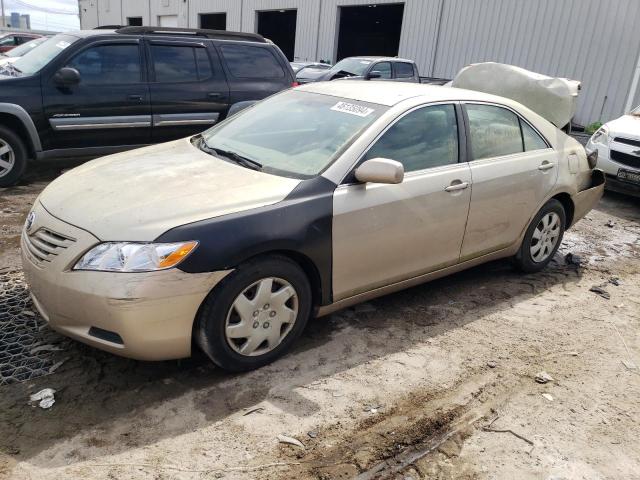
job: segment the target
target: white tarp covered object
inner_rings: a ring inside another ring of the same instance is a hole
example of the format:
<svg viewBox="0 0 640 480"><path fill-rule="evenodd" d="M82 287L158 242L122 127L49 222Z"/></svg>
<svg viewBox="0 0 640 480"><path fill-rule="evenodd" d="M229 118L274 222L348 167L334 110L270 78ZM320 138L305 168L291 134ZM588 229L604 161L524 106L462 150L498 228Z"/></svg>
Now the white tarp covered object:
<svg viewBox="0 0 640 480"><path fill-rule="evenodd" d="M519 102L560 128L568 124L576 110L578 93L580 89L580 82L563 78L553 78L511 65L491 62L472 64L459 71L453 80L451 86L503 96Z"/></svg>

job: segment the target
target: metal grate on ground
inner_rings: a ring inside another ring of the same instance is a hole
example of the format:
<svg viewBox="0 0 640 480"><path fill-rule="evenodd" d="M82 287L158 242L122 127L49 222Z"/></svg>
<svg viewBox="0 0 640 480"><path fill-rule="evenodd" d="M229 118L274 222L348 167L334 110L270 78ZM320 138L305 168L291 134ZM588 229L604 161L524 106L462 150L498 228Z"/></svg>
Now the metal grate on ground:
<svg viewBox="0 0 640 480"><path fill-rule="evenodd" d="M63 361L56 362L56 353L63 350L64 338L56 334L48 328L46 323L35 310L29 295L28 288L20 271L0 271L0 386L29 380L52 373L61 365Z"/></svg>

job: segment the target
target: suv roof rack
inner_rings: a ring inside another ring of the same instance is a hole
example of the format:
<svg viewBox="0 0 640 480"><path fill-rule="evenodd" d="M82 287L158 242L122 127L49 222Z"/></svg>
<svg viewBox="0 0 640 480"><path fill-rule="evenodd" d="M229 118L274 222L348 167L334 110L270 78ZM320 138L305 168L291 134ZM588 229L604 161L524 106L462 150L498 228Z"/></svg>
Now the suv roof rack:
<svg viewBox="0 0 640 480"><path fill-rule="evenodd" d="M262 36L258 34L252 33L219 30L167 27L137 26L128 26L117 29L115 33L124 34L151 35L152 34L178 35L187 35L204 37L212 39L249 41L263 43L267 43L267 40Z"/></svg>

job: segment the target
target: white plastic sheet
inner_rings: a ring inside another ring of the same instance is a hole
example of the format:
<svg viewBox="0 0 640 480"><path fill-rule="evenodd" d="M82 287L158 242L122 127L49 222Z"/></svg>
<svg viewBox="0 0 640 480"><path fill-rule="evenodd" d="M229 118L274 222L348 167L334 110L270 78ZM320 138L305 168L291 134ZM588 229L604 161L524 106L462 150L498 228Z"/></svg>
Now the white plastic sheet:
<svg viewBox="0 0 640 480"><path fill-rule="evenodd" d="M460 70L453 80L451 86L502 96L519 102L560 128L568 124L575 113L580 85L580 81L545 76L516 66L491 62L470 65Z"/></svg>

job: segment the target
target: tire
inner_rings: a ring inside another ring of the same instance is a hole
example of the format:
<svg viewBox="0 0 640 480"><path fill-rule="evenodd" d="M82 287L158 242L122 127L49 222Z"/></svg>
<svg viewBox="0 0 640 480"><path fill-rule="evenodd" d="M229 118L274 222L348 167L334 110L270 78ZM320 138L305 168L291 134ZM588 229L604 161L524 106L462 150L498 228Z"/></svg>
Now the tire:
<svg viewBox="0 0 640 480"><path fill-rule="evenodd" d="M514 260L517 267L524 272L531 273L540 271L546 267L557 251L562 241L566 223L566 214L563 206L558 200L552 199L541 208L528 227L519 251Z"/></svg>
<svg viewBox="0 0 640 480"><path fill-rule="evenodd" d="M286 353L304 329L311 313L312 297L309 280L300 266L287 257L276 255L253 260L241 265L221 281L207 297L201 306L198 314L194 333L196 342L215 364L225 370L235 372L249 371L264 366ZM269 282L271 278L271 291L268 291Z"/></svg>
<svg viewBox="0 0 640 480"><path fill-rule="evenodd" d="M17 183L25 172L27 165L27 159L28 155L26 146L19 136L13 131L0 125L0 152L5 152L0 154L0 187L8 187Z"/></svg>

